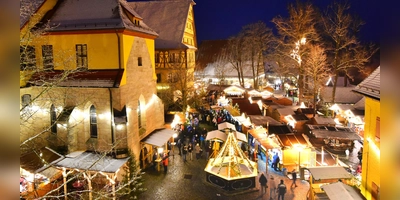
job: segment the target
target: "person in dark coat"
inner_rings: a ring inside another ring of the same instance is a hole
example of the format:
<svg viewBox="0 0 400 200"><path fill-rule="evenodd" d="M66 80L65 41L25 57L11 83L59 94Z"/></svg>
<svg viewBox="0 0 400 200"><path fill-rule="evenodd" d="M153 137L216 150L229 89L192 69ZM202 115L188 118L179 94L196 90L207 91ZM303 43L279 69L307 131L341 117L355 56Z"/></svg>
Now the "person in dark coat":
<svg viewBox="0 0 400 200"><path fill-rule="evenodd" d="M262 173L259 178L259 182L261 186L261 193L263 196L266 192L267 186L267 179L264 174L265 173Z"/></svg>
<svg viewBox="0 0 400 200"><path fill-rule="evenodd" d="M291 185L292 188L293 186L294 184L296 188L297 186L296 182L297 178L297 174L294 168L293 171L291 173L292 177L292 181L293 181Z"/></svg>
<svg viewBox="0 0 400 200"><path fill-rule="evenodd" d="M278 200L284 200L284 196L286 192L287 188L286 190L286 185L284 184L284 180L280 180L280 184L278 184L277 189L278 196Z"/></svg>

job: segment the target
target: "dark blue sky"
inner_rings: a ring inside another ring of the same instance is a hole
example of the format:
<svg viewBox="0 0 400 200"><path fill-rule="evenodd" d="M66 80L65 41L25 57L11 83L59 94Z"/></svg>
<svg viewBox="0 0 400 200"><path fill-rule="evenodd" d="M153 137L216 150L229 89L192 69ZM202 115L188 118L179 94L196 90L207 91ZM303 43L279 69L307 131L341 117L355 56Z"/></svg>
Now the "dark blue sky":
<svg viewBox="0 0 400 200"><path fill-rule="evenodd" d="M194 0L197 4L194 6L195 22L197 34L198 46L204 40L226 39L238 33L244 25L256 22L260 20L265 22L267 26L274 29L274 25L270 21L276 16L280 15L284 17L288 17L287 5L296 0ZM378 0L349 0L351 7L351 11L359 16L366 24L362 26L361 33L362 35L360 39L364 42L370 42L379 43L380 39L379 26L380 6ZM314 0L315 4L322 10L326 9L327 5L333 1L327 0Z"/></svg>

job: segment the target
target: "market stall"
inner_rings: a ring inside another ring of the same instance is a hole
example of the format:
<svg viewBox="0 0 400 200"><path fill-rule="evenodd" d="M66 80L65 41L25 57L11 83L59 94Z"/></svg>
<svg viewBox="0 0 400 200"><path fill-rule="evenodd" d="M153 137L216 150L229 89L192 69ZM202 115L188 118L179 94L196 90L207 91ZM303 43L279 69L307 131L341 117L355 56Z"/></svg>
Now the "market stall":
<svg viewBox="0 0 400 200"><path fill-rule="evenodd" d="M41 197L49 193L53 189L58 187L57 179L61 176L61 170L57 169L53 165L63 159L64 157L48 147L45 147L38 150L33 149L33 150L20 156L20 193L21 197L28 198L34 198Z"/></svg>
<svg viewBox="0 0 400 200"><path fill-rule="evenodd" d="M309 180L310 186L310 190L308 194L308 199L313 200L322 199L320 198L324 196L328 196L324 188L328 190L328 193L331 193L331 191L339 189L334 184L332 189L332 184L330 187L329 184L339 183L338 182L351 186L355 185L354 184L354 176L347 171L344 167L338 166L319 166L317 167L307 167L306 170L310 172ZM354 199L346 195L347 198L340 198L343 199ZM340 192L344 192L343 190Z"/></svg>

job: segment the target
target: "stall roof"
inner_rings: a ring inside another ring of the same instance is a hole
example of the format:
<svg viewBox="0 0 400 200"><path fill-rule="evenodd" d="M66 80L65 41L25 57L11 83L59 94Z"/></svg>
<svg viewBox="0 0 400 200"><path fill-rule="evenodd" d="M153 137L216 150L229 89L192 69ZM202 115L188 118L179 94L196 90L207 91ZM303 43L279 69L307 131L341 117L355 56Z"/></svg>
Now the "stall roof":
<svg viewBox="0 0 400 200"><path fill-rule="evenodd" d="M226 133L222 132L219 130L214 130L209 132L208 131L206 138L206 140L219 139L225 141L226 141L227 135Z"/></svg>
<svg viewBox="0 0 400 200"><path fill-rule="evenodd" d="M295 146L293 145L299 144L303 145L308 146L308 142L305 139L302 134L286 134L282 135L276 135L279 139L280 140L282 145L285 146Z"/></svg>
<svg viewBox="0 0 400 200"><path fill-rule="evenodd" d="M343 199L350 200L365 200L366 198L362 196L363 195L354 188L341 182L335 182L337 183L333 183L321 186L321 187L325 192L329 198L331 200L345 200Z"/></svg>
<svg viewBox="0 0 400 200"><path fill-rule="evenodd" d="M330 117L321 117L316 115L314 118L313 118L316 123L320 125L334 125L337 123Z"/></svg>
<svg viewBox="0 0 400 200"><path fill-rule="evenodd" d="M329 126L317 125L307 125L313 135L317 138L336 138L340 139L357 140L361 140L361 138L352 128L338 127Z"/></svg>
<svg viewBox="0 0 400 200"><path fill-rule="evenodd" d="M92 171L97 171L109 173L115 173L119 169L126 163L129 158L119 159L115 159L111 157L100 154L89 152L80 152L78 153L73 153L66 156L66 158L55 164L55 166L68 168L71 169L87 170Z"/></svg>
<svg viewBox="0 0 400 200"><path fill-rule="evenodd" d="M307 168L310 172L312 175L314 180L334 179L350 179L353 177L352 176L344 167L340 166L320 166L316 167L309 167Z"/></svg>
<svg viewBox="0 0 400 200"><path fill-rule="evenodd" d="M33 150L28 153L21 155L20 160L20 167L32 173L39 173L45 170L52 164L58 162L58 161L63 159L64 157L53 150L47 147L44 147L39 150ZM48 163L47 165L44 163Z"/></svg>
<svg viewBox="0 0 400 200"><path fill-rule="evenodd" d="M292 133L292 131L289 127L288 125L270 125L268 128L268 133L273 134L283 134Z"/></svg>
<svg viewBox="0 0 400 200"><path fill-rule="evenodd" d="M215 139L219 139L225 141L226 141L228 135L220 130L215 130L207 133L206 141L207 140ZM242 141L247 142L247 138L245 134L240 132L235 131L233 134L236 138L237 139Z"/></svg>
<svg viewBox="0 0 400 200"><path fill-rule="evenodd" d="M248 115L252 123L256 125L257 126L266 126L266 125L268 121L269 125L282 125L282 123L281 123L269 116L253 115Z"/></svg>
<svg viewBox="0 0 400 200"><path fill-rule="evenodd" d="M228 122L225 122L218 124L218 130L224 131L222 130L226 129L231 129L235 131L236 129L235 125L232 124Z"/></svg>
<svg viewBox="0 0 400 200"><path fill-rule="evenodd" d="M160 128L162 129L157 129L152 132L147 136L140 141L144 143L145 143L159 147L163 146L176 132L170 129Z"/></svg>

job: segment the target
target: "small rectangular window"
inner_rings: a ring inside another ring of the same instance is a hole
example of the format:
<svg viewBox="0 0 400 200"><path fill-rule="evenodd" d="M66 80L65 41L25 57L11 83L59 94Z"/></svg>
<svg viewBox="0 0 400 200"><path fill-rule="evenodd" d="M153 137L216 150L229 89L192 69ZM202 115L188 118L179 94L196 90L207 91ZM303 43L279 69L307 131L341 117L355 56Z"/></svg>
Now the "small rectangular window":
<svg viewBox="0 0 400 200"><path fill-rule="evenodd" d="M27 45L23 45L21 46L20 47L20 69L21 71L26 70L34 70L36 67L36 62L35 47L33 46Z"/></svg>
<svg viewBox="0 0 400 200"><path fill-rule="evenodd" d="M29 94L26 94L22 95L21 99L21 103L23 107L24 107L28 106L31 102L31 95Z"/></svg>
<svg viewBox="0 0 400 200"><path fill-rule="evenodd" d="M160 63L160 53L156 53L155 58L155 63Z"/></svg>
<svg viewBox="0 0 400 200"><path fill-rule="evenodd" d="M88 61L87 48L87 44L77 44L76 47L76 54L77 64L77 68L88 68Z"/></svg>
<svg viewBox="0 0 400 200"><path fill-rule="evenodd" d="M157 73L156 75L157 77L157 83L161 83L161 73Z"/></svg>
<svg viewBox="0 0 400 200"><path fill-rule="evenodd" d="M43 66L45 70L52 70L54 69L53 58L53 46L51 45L42 45L42 50Z"/></svg>
<svg viewBox="0 0 400 200"><path fill-rule="evenodd" d="M142 66L142 57L138 57L138 66Z"/></svg>

